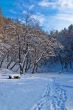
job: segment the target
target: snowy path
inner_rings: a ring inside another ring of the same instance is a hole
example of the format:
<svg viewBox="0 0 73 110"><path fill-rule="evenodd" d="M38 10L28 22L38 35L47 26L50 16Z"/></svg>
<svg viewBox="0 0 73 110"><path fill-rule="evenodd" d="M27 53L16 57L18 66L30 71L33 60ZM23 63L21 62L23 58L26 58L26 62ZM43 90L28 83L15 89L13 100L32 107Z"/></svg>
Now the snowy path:
<svg viewBox="0 0 73 110"><path fill-rule="evenodd" d="M48 76L44 75L46 76L35 75L31 76L33 75L25 75L25 77L20 78L22 79L17 80L1 79L0 82L0 110L73 110L73 76L69 77L70 76L66 77L60 77L56 76L52 77Z"/></svg>
<svg viewBox="0 0 73 110"><path fill-rule="evenodd" d="M67 93L65 92L67 92L64 87L69 88L67 89L72 88L73 89L71 86L67 86L58 84L55 82L55 77L54 79L52 78L48 80L50 81L49 82L46 88L46 90L44 94L41 98L39 102L33 106L31 110L71 110L69 109L67 109L66 105L67 97ZM73 107L72 109L73 110Z"/></svg>

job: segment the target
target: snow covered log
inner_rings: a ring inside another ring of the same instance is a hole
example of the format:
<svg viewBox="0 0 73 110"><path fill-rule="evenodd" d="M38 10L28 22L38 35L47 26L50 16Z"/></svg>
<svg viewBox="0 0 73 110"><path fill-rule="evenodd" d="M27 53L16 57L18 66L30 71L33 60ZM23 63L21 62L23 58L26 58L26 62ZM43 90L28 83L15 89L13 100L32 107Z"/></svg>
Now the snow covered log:
<svg viewBox="0 0 73 110"><path fill-rule="evenodd" d="M11 74L10 76L9 74L9 79L19 79L20 78L20 74Z"/></svg>

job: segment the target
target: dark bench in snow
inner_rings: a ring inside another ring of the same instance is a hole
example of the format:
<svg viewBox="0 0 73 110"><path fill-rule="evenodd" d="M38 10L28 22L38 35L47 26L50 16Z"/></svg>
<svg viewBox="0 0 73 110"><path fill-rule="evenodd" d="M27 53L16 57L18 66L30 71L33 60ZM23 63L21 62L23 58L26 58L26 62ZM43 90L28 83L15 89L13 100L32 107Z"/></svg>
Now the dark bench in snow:
<svg viewBox="0 0 73 110"><path fill-rule="evenodd" d="M19 79L20 78L20 74L11 74L10 76L9 74L9 79Z"/></svg>

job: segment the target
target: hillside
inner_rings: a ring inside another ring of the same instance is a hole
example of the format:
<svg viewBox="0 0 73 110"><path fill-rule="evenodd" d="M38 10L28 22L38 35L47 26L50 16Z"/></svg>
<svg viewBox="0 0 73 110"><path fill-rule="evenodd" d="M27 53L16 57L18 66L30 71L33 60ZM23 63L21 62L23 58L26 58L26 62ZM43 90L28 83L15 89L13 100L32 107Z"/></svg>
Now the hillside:
<svg viewBox="0 0 73 110"><path fill-rule="evenodd" d="M39 28L36 27L36 23L35 26L35 28L29 25L28 26L24 24L19 23L21 22L16 22L16 23L12 21L1 16L0 18L1 24L2 22L1 27L0 32L1 30L0 36L1 46L2 44L1 53L4 54L0 56L2 56L1 61L1 68L4 62L5 68L13 69L16 66L20 65L18 69L19 70L20 68L23 73L23 71L27 72L27 71L32 68L32 71L33 73L36 72L38 67L43 61L55 56L55 54L54 49L58 48L56 39L54 38L49 37L49 35L45 32L39 27ZM60 48L62 48L60 43L59 42ZM19 64L20 62L21 64L21 65ZM5 47L3 46L6 45ZM7 58L7 62L6 60ZM6 62L6 66L5 64Z"/></svg>
<svg viewBox="0 0 73 110"><path fill-rule="evenodd" d="M23 24L17 20L15 22L11 20L6 18L1 15L0 18L0 60L0 67L1 67L13 70L13 71L17 71L21 74L25 73L29 71L33 72L31 73L39 72L39 67L42 73L45 69L42 70L42 67L48 67L47 71L48 73L50 69L49 68L50 66L48 65L55 63L55 62L61 66L60 72L61 71L64 69L68 70L68 68L69 66L71 70L73 67L72 63L73 57L73 25L71 25L67 28L69 29L64 29L59 32L57 30L55 31L51 31L50 33L44 32L40 26L38 25L37 27L37 23L33 21L32 20L32 25L31 22L26 22ZM34 27L33 25L34 23Z"/></svg>

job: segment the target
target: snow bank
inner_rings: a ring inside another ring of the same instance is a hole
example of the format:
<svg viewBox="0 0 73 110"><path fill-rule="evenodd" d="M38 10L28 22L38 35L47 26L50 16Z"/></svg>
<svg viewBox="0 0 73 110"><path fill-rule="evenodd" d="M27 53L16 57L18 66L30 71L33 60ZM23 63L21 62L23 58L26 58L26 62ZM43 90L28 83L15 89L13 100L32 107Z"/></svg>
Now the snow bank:
<svg viewBox="0 0 73 110"><path fill-rule="evenodd" d="M4 79L9 77L10 73L11 75L16 73L14 73L14 72L8 69L2 68L0 68L0 79Z"/></svg>

